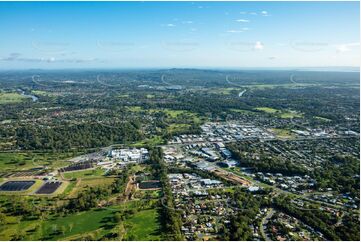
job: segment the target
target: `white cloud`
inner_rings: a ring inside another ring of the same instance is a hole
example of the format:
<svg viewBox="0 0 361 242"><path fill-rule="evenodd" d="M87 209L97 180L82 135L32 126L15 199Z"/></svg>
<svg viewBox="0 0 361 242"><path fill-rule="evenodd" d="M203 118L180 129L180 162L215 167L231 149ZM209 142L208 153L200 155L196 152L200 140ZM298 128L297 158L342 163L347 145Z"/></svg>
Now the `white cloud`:
<svg viewBox="0 0 361 242"><path fill-rule="evenodd" d="M165 25L168 27L175 27L176 25L170 23Z"/></svg>
<svg viewBox="0 0 361 242"><path fill-rule="evenodd" d="M244 31L240 30L229 30L226 32L231 33L241 33Z"/></svg>
<svg viewBox="0 0 361 242"><path fill-rule="evenodd" d="M264 16L269 16L268 12L266 11L261 11L261 15Z"/></svg>
<svg viewBox="0 0 361 242"><path fill-rule="evenodd" d="M90 58L82 59L78 58L66 59L56 59L55 57L45 58L44 57L40 58L35 58L21 57L23 56L19 53L10 53L8 57L5 57L1 58L0 56L0 61L5 61L10 62L14 61L25 62L30 62L34 63L43 62L51 63L55 62L60 63L81 63L97 61L99 60L96 58Z"/></svg>
<svg viewBox="0 0 361 242"><path fill-rule="evenodd" d="M240 14L247 14L247 12L243 11L241 11Z"/></svg>
<svg viewBox="0 0 361 242"><path fill-rule="evenodd" d="M242 30L246 31L251 29L247 27L243 27L245 28L242 28Z"/></svg>
<svg viewBox="0 0 361 242"><path fill-rule="evenodd" d="M259 41L257 41L254 46L255 51L256 50L259 50L260 51L264 49L264 45Z"/></svg>
<svg viewBox="0 0 361 242"><path fill-rule="evenodd" d="M360 43L358 43L354 42L356 43L351 43L341 44L337 46L337 52L339 53L343 53L351 51L356 47L360 46Z"/></svg>
<svg viewBox="0 0 361 242"><path fill-rule="evenodd" d="M184 21L181 23L186 24L192 24L194 22L192 21Z"/></svg>
<svg viewBox="0 0 361 242"><path fill-rule="evenodd" d="M236 22L239 22L246 23L250 22L250 20L244 19L237 19Z"/></svg>

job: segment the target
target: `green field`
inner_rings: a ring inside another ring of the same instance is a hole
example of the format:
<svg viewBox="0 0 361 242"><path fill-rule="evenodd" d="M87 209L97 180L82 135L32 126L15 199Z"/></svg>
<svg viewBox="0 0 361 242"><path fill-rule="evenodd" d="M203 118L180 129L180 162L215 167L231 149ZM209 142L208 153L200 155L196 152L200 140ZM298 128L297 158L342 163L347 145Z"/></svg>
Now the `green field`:
<svg viewBox="0 0 361 242"><path fill-rule="evenodd" d="M0 104L6 104L15 103L19 103L28 98L17 93L0 93Z"/></svg>
<svg viewBox="0 0 361 242"><path fill-rule="evenodd" d="M112 210L92 210L90 211L74 214L64 217L51 217L49 221L34 220L26 221L21 221L17 223L12 224L8 224L6 229L2 230L0 234L0 240L11 240L12 236L15 235L19 231L25 232L25 240L67 240L68 237L81 234L88 232L94 231L98 229L106 223L102 222L105 218L112 216Z"/></svg>
<svg viewBox="0 0 361 242"><path fill-rule="evenodd" d="M155 95L153 94L148 94L147 93L146 98L150 99L155 98Z"/></svg>
<svg viewBox="0 0 361 242"><path fill-rule="evenodd" d="M279 112L281 111L273 108L265 107L258 107L256 108L254 109L260 111L261 111L272 114Z"/></svg>
<svg viewBox="0 0 361 242"><path fill-rule="evenodd" d="M253 114L256 112L253 111L241 109L229 109L230 111L240 113L249 114Z"/></svg>
<svg viewBox="0 0 361 242"><path fill-rule="evenodd" d="M68 179L79 178L84 178L91 177L93 178L100 177L104 174L104 170L98 168L96 169L92 169L84 170L80 171L70 172L63 173L64 178Z"/></svg>
<svg viewBox="0 0 361 242"><path fill-rule="evenodd" d="M304 114L294 111L280 110L268 107L258 107L254 109L260 111L261 111L266 113L275 115L281 118L287 119L292 118L302 118Z"/></svg>
<svg viewBox="0 0 361 242"><path fill-rule="evenodd" d="M38 96L55 96L58 94L51 92L44 91L38 90L32 90L31 93Z"/></svg>
<svg viewBox="0 0 361 242"><path fill-rule="evenodd" d="M151 146L163 144L164 143L164 139L163 141L162 137L158 136L154 136L151 138L142 140L138 142L131 144L129 145L135 147L140 147L148 145L153 145Z"/></svg>
<svg viewBox="0 0 361 242"><path fill-rule="evenodd" d="M330 122L333 120L325 118L324 117L316 116L313 118L326 122Z"/></svg>
<svg viewBox="0 0 361 242"><path fill-rule="evenodd" d="M290 139L295 138L295 135L289 130L285 129L273 128L272 130L278 138L285 139Z"/></svg>
<svg viewBox="0 0 361 242"><path fill-rule="evenodd" d="M126 227L128 227L126 237L125 235L125 240L136 240L140 241L149 240L161 240L161 230L159 222L158 213L156 209L150 209L138 212L132 217L125 221Z"/></svg>
<svg viewBox="0 0 361 242"><path fill-rule="evenodd" d="M138 112L143 111L142 107L138 106L128 106L130 107L126 107L130 110L128 111L134 112Z"/></svg>
<svg viewBox="0 0 361 242"><path fill-rule="evenodd" d="M43 166L47 166L52 168L56 168L68 165L67 159L76 155L72 153L49 153L21 152L6 152L4 153L0 153L0 171L4 171L23 170L30 169L36 167Z"/></svg>
<svg viewBox="0 0 361 242"><path fill-rule="evenodd" d="M7 224L5 228L0 226L0 240L11 240L18 236L25 240L84 240L84 238L100 239L106 234L114 230L117 224L113 219L115 213L121 207L112 207L112 209L91 209L93 210L57 217L51 216L46 220L21 220L17 217L12 217L8 216L6 219ZM148 209L136 213L122 222L124 224L126 233L124 238L135 240L161 240L160 224L158 218L158 213L156 209Z"/></svg>
<svg viewBox="0 0 361 242"><path fill-rule="evenodd" d="M302 114L295 112L284 112L282 113L281 113L280 117L285 119L290 118L302 118L303 116Z"/></svg>
<svg viewBox="0 0 361 242"><path fill-rule="evenodd" d="M172 124L167 127L167 131L171 133L174 132L178 132L185 131L191 126L188 124Z"/></svg>

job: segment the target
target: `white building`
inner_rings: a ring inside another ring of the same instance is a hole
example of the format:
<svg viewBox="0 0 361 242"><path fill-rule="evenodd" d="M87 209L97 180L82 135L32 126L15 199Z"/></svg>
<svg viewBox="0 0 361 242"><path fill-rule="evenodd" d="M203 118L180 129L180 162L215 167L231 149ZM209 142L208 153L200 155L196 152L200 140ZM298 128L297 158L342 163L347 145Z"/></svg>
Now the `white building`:
<svg viewBox="0 0 361 242"><path fill-rule="evenodd" d="M129 163L133 163L142 162L148 159L149 159L149 153L147 149L143 148L138 149L134 148L132 149L117 149L113 150L110 152L110 156L116 159L118 159L124 162Z"/></svg>

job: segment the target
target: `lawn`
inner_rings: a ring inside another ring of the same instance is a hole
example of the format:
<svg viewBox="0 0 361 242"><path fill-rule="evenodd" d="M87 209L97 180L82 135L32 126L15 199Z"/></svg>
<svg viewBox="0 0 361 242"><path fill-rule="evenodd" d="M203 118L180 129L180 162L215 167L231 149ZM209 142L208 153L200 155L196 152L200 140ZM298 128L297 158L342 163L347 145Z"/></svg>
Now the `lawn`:
<svg viewBox="0 0 361 242"><path fill-rule="evenodd" d="M113 215L113 210L98 209L69 215L64 217L51 217L47 220L41 221L42 220L19 221L7 225L5 229L1 230L0 235L0 240L11 240L12 236L16 234L20 231L25 232L25 240L67 240L67 238L75 235L79 235L97 230L102 233L98 234L100 235L104 234L108 230L112 228L114 224L110 221ZM12 217L16 220L18 219Z"/></svg>
<svg viewBox="0 0 361 242"><path fill-rule="evenodd" d="M45 164L35 163L34 164L32 156L26 153L0 153L0 171L9 171L23 169L29 169L39 165L43 165Z"/></svg>
<svg viewBox="0 0 361 242"><path fill-rule="evenodd" d="M268 107L258 107L254 109L260 111L271 114L273 114L281 118L287 119L292 118L302 118L304 114L294 111L280 110Z"/></svg>
<svg viewBox="0 0 361 242"><path fill-rule="evenodd" d="M314 116L314 118L325 122L330 122L333 120L329 119L322 117L318 116Z"/></svg>
<svg viewBox="0 0 361 242"><path fill-rule="evenodd" d="M153 94L148 94L147 93L146 98L150 99L155 98L155 95Z"/></svg>
<svg viewBox="0 0 361 242"><path fill-rule="evenodd" d="M171 124L167 127L167 131L171 133L173 132L177 132L186 131L188 128L189 130L190 125L188 124Z"/></svg>
<svg viewBox="0 0 361 242"><path fill-rule="evenodd" d="M48 92L44 91L36 90L32 90L31 92L36 95L48 95Z"/></svg>
<svg viewBox="0 0 361 242"><path fill-rule="evenodd" d="M148 209L150 210L145 210L138 212L133 216L125 221L126 227L128 227L126 237L125 235L125 240L135 240L139 241L152 240L161 240L161 230L158 218L159 215L156 209Z"/></svg>
<svg viewBox="0 0 361 242"><path fill-rule="evenodd" d="M293 112L289 111L291 112L282 112L280 116L280 117L285 119L290 118L301 118L304 116L300 113L299 113L292 111Z"/></svg>
<svg viewBox="0 0 361 242"><path fill-rule="evenodd" d="M65 231L64 234L56 235L53 236L52 239L58 239L67 240L66 238L74 235L78 235L96 230L107 224L111 226L111 225L115 225L111 222L106 222L111 219L113 215L113 211L104 209L95 209L97 210L92 210L64 217L57 218L50 223L43 223L42 228L43 234L51 236L54 230L60 229L63 225Z"/></svg>
<svg viewBox="0 0 361 242"><path fill-rule="evenodd" d="M182 110L164 109L144 109L143 107L139 106L130 106L127 108L131 111L135 112L146 111L151 114L153 113L162 112L171 117L171 118L175 118L180 115L185 114L195 115L195 113L190 112L186 110ZM154 96L149 96L152 97Z"/></svg>
<svg viewBox="0 0 361 242"><path fill-rule="evenodd" d="M63 192L64 195L67 195L72 191L76 184L76 181L70 181L69 183Z"/></svg>
<svg viewBox="0 0 361 242"><path fill-rule="evenodd" d="M255 112L250 110L238 109L229 109L230 111L240 113L250 114L254 114Z"/></svg>
<svg viewBox="0 0 361 242"><path fill-rule="evenodd" d="M6 104L15 103L19 103L28 98L17 93L0 93L0 104Z"/></svg>
<svg viewBox="0 0 361 242"><path fill-rule="evenodd" d="M279 138L284 139L290 139L295 138L295 136L290 130L284 129L275 128L271 129L274 134Z"/></svg>
<svg viewBox="0 0 361 242"><path fill-rule="evenodd" d="M0 153L0 171L4 171L23 170L30 169L35 167L44 166L48 166L52 168L56 168L64 166L68 164L66 161L69 158L77 155L72 153L45 153L25 152L19 153L21 152L6 152L4 153Z"/></svg>
<svg viewBox="0 0 361 242"><path fill-rule="evenodd" d="M142 107L138 106L129 106L128 109L133 112L138 112L143 111Z"/></svg>
<svg viewBox="0 0 361 242"><path fill-rule="evenodd" d="M6 228L0 231L0 240L11 240L13 236L20 231L24 232L25 238L27 240L81 240L84 235L92 234L94 238L99 240L104 235L112 230L116 224L113 220L113 217L118 207L114 207L114 209L93 209L89 211L82 212L65 216L66 217L55 217L51 216L48 220L40 220L20 221L15 217L8 218L8 222L13 219L14 222L7 224ZM158 217L159 215L156 209L141 210L123 222L127 232L125 236L126 240L161 240L161 229Z"/></svg>
<svg viewBox="0 0 361 242"><path fill-rule="evenodd" d="M63 173L64 178L68 179L79 178L93 178L100 177L104 174L104 170L100 168L96 168L98 169L92 169L84 170L80 171L70 172Z"/></svg>
<svg viewBox="0 0 361 242"><path fill-rule="evenodd" d="M140 147L144 146L149 145L153 146L163 144L164 142L164 141L161 136L153 136L153 137L149 139L145 139L135 143L131 144L130 145L130 146L135 147Z"/></svg>
<svg viewBox="0 0 361 242"><path fill-rule="evenodd" d="M111 177L106 177L103 176L99 177L94 177L84 178L77 181L72 181L72 183L68 186L72 186L70 188L66 188L66 191L65 189L64 194L68 195L69 197L73 197L75 196L81 191L87 188L88 187L93 187L111 185L115 180L115 178Z"/></svg>
<svg viewBox="0 0 361 242"><path fill-rule="evenodd" d="M258 107L254 109L260 111L261 111L272 114L276 113L277 112L281 112L278 110L273 108L265 107Z"/></svg>
<svg viewBox="0 0 361 242"><path fill-rule="evenodd" d="M151 113L162 112L171 117L171 118L175 118L180 115L183 114L190 114L192 113L185 110L181 110L165 109L149 109L148 112Z"/></svg>

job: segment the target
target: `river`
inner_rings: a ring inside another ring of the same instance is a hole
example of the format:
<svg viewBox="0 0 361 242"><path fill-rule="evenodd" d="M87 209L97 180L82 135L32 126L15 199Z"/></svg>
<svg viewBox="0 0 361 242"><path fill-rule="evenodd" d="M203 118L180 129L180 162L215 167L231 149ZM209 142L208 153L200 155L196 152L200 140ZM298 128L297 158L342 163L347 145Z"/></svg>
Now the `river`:
<svg viewBox="0 0 361 242"><path fill-rule="evenodd" d="M31 98L33 102L36 102L39 98L37 96L29 94L26 94L24 90L20 89L17 89L20 93L22 96L29 97Z"/></svg>

